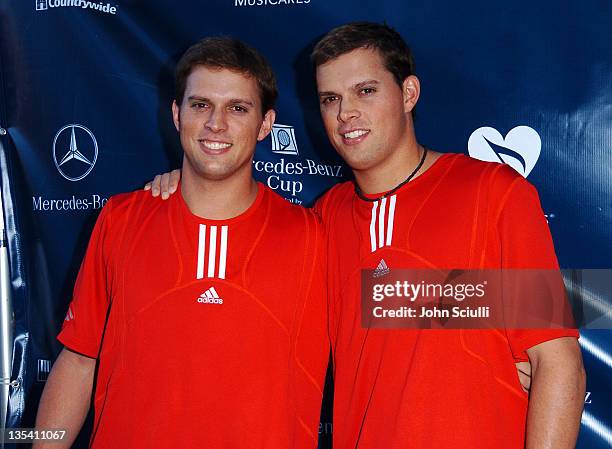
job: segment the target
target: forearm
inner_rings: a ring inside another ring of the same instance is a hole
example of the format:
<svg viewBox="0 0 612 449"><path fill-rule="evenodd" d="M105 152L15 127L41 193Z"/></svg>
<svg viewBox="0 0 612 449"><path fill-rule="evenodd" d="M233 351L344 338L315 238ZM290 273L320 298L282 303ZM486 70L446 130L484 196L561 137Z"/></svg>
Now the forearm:
<svg viewBox="0 0 612 449"><path fill-rule="evenodd" d="M50 374L41 398L36 421L36 429L59 429L66 430L66 439L60 443L54 442L46 443L42 441L34 443L33 449L69 449L79 432L87 415L90 405L95 365L95 360L76 354L64 349L56 361Z"/></svg>
<svg viewBox="0 0 612 449"><path fill-rule="evenodd" d="M571 351L551 357L542 357L532 361L532 381L527 420L526 449L575 449L584 402L586 378L579 349L577 353Z"/></svg>

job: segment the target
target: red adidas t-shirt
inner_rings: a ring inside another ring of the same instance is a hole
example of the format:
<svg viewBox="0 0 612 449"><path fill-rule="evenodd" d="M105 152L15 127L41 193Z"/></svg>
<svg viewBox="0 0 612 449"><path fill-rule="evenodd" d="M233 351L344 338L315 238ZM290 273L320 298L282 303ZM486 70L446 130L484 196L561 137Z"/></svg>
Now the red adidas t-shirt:
<svg viewBox="0 0 612 449"><path fill-rule="evenodd" d="M254 204L240 216L227 220L205 220L190 213L180 193L163 202L144 191L114 196L103 209L95 227L76 283L74 296L58 340L72 350L100 360L94 399L95 423L90 445L94 448L316 448L322 391L329 350L327 331L324 240L321 226L313 212L292 205L261 184Z"/></svg>
<svg viewBox="0 0 612 449"><path fill-rule="evenodd" d="M519 383L515 362L527 359L526 349L544 341L563 336L578 336L576 329L468 329L464 330L368 329L361 326L361 270L380 267L461 269L478 268L557 268L552 239L535 190L526 180L505 165L481 162L462 155L443 155L424 173L384 200L369 203L357 197L352 183L345 183L332 188L316 205L329 232L330 331L334 364L334 449L480 449L523 448L528 400Z"/></svg>

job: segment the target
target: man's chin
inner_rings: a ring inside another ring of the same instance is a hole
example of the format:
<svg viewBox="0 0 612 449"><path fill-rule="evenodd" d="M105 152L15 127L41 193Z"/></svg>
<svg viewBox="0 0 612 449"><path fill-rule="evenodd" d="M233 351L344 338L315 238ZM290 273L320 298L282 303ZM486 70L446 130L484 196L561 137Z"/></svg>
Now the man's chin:
<svg viewBox="0 0 612 449"><path fill-rule="evenodd" d="M366 148L360 149L358 146L354 147L343 147L336 147L336 152L341 156L344 161L351 169L358 170L362 170L366 169L371 166L375 165L375 161L371 160L373 159L364 157Z"/></svg>
<svg viewBox="0 0 612 449"><path fill-rule="evenodd" d="M234 171L224 172L226 171L207 171L198 176L203 180L214 181L224 181L231 178L235 173Z"/></svg>
<svg viewBox="0 0 612 449"><path fill-rule="evenodd" d="M372 168L376 165L376 161L370 159L366 159L347 156L345 155L341 155L346 163L352 170L357 171L366 171Z"/></svg>

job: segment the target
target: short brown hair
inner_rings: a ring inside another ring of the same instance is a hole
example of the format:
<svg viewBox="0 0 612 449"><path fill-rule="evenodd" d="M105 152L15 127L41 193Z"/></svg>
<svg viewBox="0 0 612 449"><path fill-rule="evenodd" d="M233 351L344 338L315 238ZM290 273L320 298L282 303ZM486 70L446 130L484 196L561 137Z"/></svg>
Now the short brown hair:
<svg viewBox="0 0 612 449"><path fill-rule="evenodd" d="M311 59L315 68L342 55L361 48L365 48L378 50L384 62L386 69L393 75L396 82L401 86L404 80L409 76L415 74L415 68L411 49L397 31L387 25L364 21L349 23L333 29L326 34L316 45L311 55Z"/></svg>
<svg viewBox="0 0 612 449"><path fill-rule="evenodd" d="M267 60L256 50L237 39L229 37L207 37L192 45L183 55L177 65L175 73L175 100L178 105L182 104L188 77L194 69L199 66L231 70L253 77L257 83L260 93L263 114L274 107L278 95L276 79L273 71Z"/></svg>

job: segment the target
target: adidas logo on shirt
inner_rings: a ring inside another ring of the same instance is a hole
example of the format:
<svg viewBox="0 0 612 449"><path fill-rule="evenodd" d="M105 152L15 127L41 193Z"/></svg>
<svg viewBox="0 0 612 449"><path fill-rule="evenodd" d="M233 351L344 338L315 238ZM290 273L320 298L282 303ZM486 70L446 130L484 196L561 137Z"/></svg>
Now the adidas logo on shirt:
<svg viewBox="0 0 612 449"><path fill-rule="evenodd" d="M376 278L384 276L390 273L390 270L387 265L383 258L381 260L376 268L373 273L373 277Z"/></svg>
<svg viewBox="0 0 612 449"><path fill-rule="evenodd" d="M223 299L220 298L214 287L211 287L199 296L197 300L198 303L209 304L223 304Z"/></svg>

